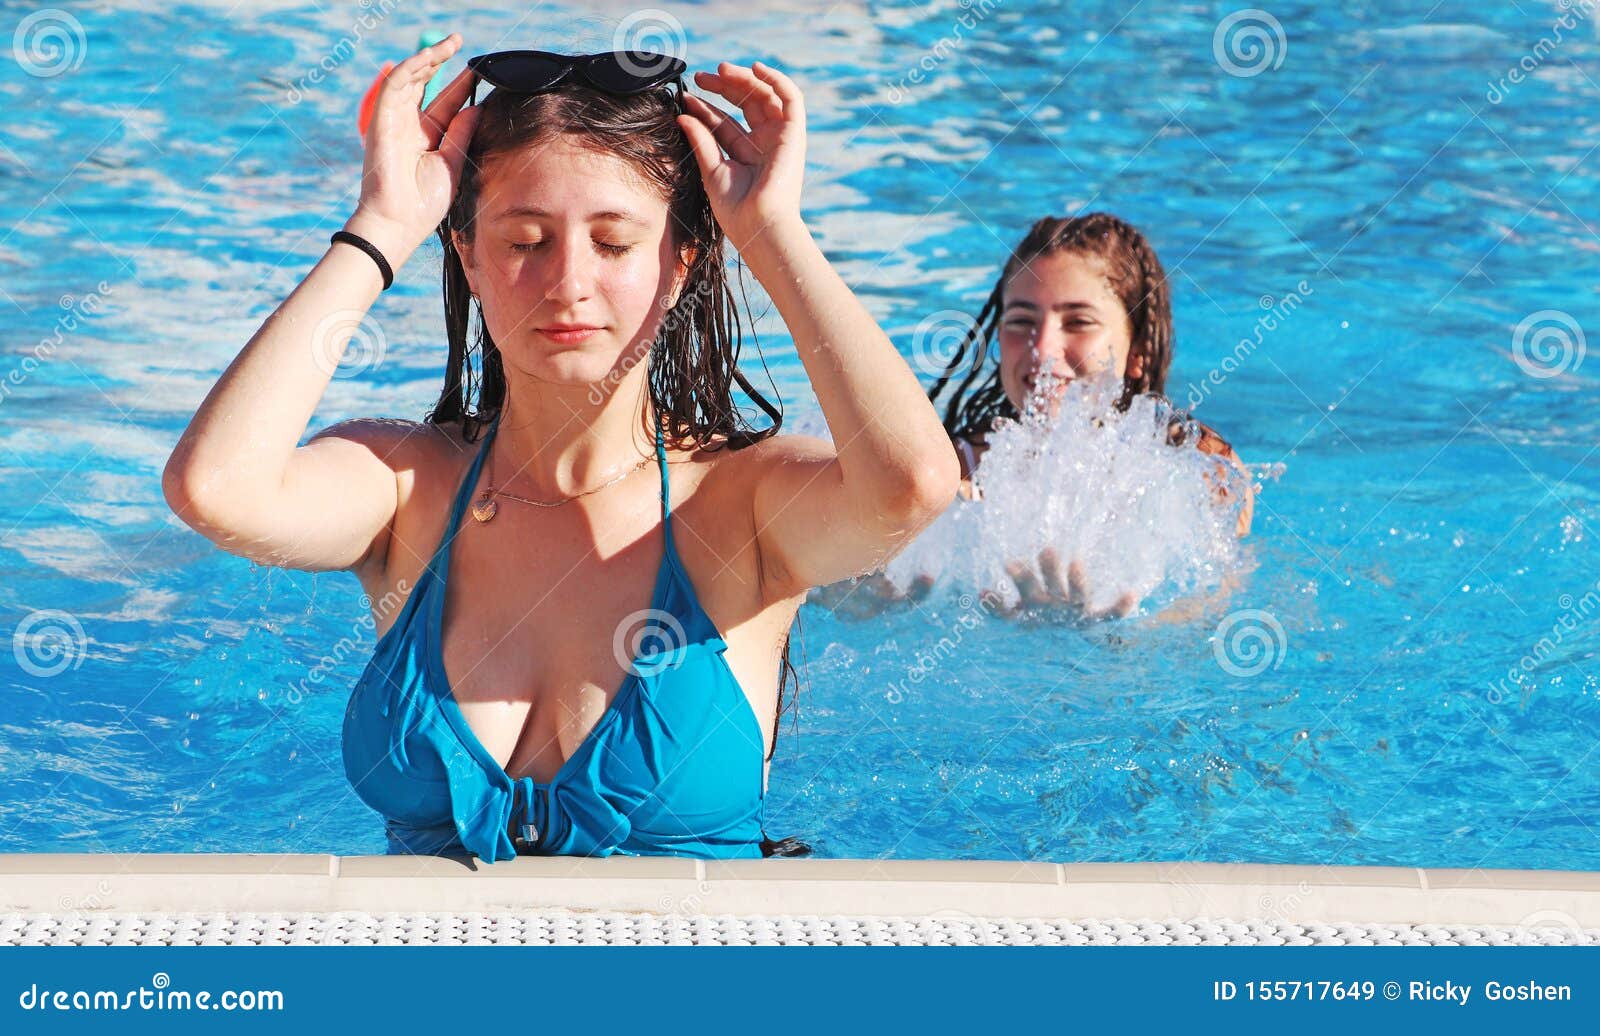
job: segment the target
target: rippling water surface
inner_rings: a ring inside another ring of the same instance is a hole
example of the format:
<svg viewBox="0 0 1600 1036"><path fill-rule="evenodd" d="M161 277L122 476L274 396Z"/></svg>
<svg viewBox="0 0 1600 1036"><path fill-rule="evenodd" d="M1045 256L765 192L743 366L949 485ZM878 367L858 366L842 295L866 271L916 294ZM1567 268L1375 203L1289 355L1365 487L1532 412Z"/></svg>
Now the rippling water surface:
<svg viewBox="0 0 1600 1036"><path fill-rule="evenodd" d="M835 262L925 376L937 365L918 337L941 312L976 312L1009 248L1037 215L1107 207L1147 230L1172 276L1179 343L1169 391L1231 439L1264 486L1232 591L1195 594L1187 611L1095 624L1001 620L943 593L866 623L809 603L795 651L805 679L797 728L786 719L772 773L768 831L809 837L823 855L1074 860L1195 859L1555 868L1600 867L1600 618L1595 393L1600 362L1584 354L1596 322L1600 46L1587 21L1527 62L1562 11L1553 3L1280 3L1253 25L1216 3L916 4L674 4L693 66L761 57L791 71L806 91L811 124L806 216ZM607 47L626 5L468 10L447 26L406 4L364 29L353 4L200 5L147 11L86 7L1 64L0 501L0 620L14 648L0 672L0 849L381 852L379 822L347 789L337 745L346 692L372 645L354 578L263 569L218 551L167 513L158 478L171 446L220 370L316 259L354 201L359 162L353 106L383 58L404 54L424 28L459 28L472 52L504 46ZM421 253L383 300L358 367L333 382L312 426L367 413L419 418L437 392L444 351L434 255ZM793 419L815 422L815 403L780 324L758 320L761 344ZM349 649L325 683L298 701L287 690L337 644Z"/></svg>

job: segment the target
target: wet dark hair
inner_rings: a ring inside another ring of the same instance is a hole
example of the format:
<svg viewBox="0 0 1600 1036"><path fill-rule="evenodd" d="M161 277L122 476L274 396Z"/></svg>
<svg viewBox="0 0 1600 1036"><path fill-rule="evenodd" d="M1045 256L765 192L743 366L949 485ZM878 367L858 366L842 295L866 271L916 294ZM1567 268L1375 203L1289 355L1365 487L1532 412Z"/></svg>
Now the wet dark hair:
<svg viewBox="0 0 1600 1036"><path fill-rule="evenodd" d="M440 425L460 422L467 441L474 442L505 405L506 387L503 360L480 311L472 320L470 286L452 232L472 240L484 164L491 158L525 151L560 137L624 160L669 201L669 233L689 262L684 288L649 343L634 343L629 358L638 363L638 351L648 345L648 393L661 420L662 438L678 448L741 449L777 433L782 423L781 403L770 402L737 370L743 330L729 281L723 232L712 210L687 139L675 117L682 112L682 83L630 96L607 94L577 83L530 96L496 88L483 100L456 196L437 232L444 252L443 287L448 353L442 393L426 420ZM800 684L785 638L772 755L784 707L783 689L792 681L795 690L789 700L797 719ZM753 429L732 399L733 383L771 420L770 428ZM774 840L762 837L763 856L809 854L811 847L793 838ZM478 353L476 372L471 362L474 346Z"/></svg>
<svg viewBox="0 0 1600 1036"><path fill-rule="evenodd" d="M1035 222L1013 252L961 347L928 394L936 404L947 384L964 370L965 374L949 398L944 413L944 425L951 438L969 438L988 433L999 418L1018 420L1018 412L1004 392L999 364L993 363L986 379L978 384L1000 321L1006 287L1015 273L1037 259L1065 251L1102 260L1107 280L1127 312L1131 333L1128 369L1116 408L1126 411L1133 398L1142 394L1163 395L1174 346L1170 298L1166 274L1153 248L1136 227L1108 213L1096 212L1070 218L1044 217Z"/></svg>

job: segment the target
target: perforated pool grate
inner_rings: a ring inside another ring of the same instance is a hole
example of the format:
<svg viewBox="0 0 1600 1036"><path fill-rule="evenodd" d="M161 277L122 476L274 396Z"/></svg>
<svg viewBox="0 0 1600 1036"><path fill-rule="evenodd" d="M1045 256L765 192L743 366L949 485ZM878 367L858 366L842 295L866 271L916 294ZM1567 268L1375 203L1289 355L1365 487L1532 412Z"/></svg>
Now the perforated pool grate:
<svg viewBox="0 0 1600 1036"><path fill-rule="evenodd" d="M1598 945L1600 930L1578 928L1384 924L1282 924L1265 921L1175 921L1066 920L1033 918L672 915L546 911L489 914L415 913L140 913L0 914L0 945L368 945L372 944L641 945Z"/></svg>

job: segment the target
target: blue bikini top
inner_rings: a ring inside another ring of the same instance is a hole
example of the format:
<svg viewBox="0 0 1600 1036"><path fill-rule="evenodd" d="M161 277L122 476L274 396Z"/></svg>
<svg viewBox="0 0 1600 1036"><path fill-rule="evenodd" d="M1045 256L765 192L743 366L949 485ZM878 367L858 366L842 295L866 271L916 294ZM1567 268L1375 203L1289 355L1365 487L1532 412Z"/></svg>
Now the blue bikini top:
<svg viewBox="0 0 1600 1036"><path fill-rule="evenodd" d="M629 616L624 625L645 628L633 641L641 645L616 694L588 736L548 783L509 776L471 730L450 689L442 660L441 633L451 546L500 420L496 416L456 495L442 541L352 691L342 728L345 771L360 799L384 817L389 853L466 854L494 862L522 853L548 855L681 855L711 858L760 858L764 822L764 734L749 702L724 657L726 643L701 605L674 546L665 450L657 414L656 437L664 547L649 611Z"/></svg>

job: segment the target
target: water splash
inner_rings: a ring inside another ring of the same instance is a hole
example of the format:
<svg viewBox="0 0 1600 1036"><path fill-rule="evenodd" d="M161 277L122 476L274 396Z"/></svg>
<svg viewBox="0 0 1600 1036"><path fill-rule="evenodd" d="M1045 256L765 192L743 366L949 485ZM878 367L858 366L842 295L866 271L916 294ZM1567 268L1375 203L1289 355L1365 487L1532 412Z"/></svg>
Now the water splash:
<svg viewBox="0 0 1600 1036"><path fill-rule="evenodd" d="M1142 604L1217 584L1238 559L1237 513L1250 479L1231 465L1198 450L1199 430L1187 421L1182 445L1169 444L1169 429L1180 416L1165 400L1137 397L1125 413L1115 410L1121 379L1101 377L1062 383L1045 372L1020 420L1004 422L991 433L977 475L980 500L960 500L886 567L886 576L904 592L919 578L933 577L935 589L997 593L1012 607L1022 598L1007 565L1020 560L1040 574L1040 553L1053 548L1089 612L1111 609L1127 595Z"/></svg>

